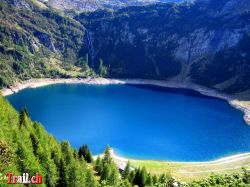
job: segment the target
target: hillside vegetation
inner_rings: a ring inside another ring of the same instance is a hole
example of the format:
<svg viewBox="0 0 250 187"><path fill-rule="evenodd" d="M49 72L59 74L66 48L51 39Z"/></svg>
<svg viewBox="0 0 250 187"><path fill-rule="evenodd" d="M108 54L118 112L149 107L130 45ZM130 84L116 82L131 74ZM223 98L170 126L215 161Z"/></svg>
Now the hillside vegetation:
<svg viewBox="0 0 250 187"><path fill-rule="evenodd" d="M52 77L82 77L99 75L104 77L121 78L166 79L187 83L192 82L232 94L247 93L250 89L249 75L250 71L250 55L249 51L250 35L250 3L246 0L217 1L213 0L206 1L198 0L193 3L184 3L176 4L172 3L156 4L145 6L134 6L116 10L99 10L78 15L74 19L66 16L62 12L58 12L40 1L34 0L3 0L0 4L0 87L4 87L12 85L17 81L33 78Z"/></svg>
<svg viewBox="0 0 250 187"><path fill-rule="evenodd" d="M92 39L93 47L95 51L96 66L98 66L98 59L102 58L104 66L108 67L108 76L112 77L133 78L158 79L170 79L182 82L193 82L229 93L236 93L243 92L250 89L250 81L249 77L250 69L250 55L249 51L250 35L250 5L249 1L243 0L234 0L224 1L210 0L208 1L198 0L194 3L170 4L159 4L142 7L130 7L115 11L98 11L90 13L84 13L76 17L88 29Z"/></svg>
<svg viewBox="0 0 250 187"><path fill-rule="evenodd" d="M91 72L85 59L80 60L78 55L84 44L84 37L85 29L81 24L74 20L63 16L51 9L50 8L42 7L30 0L22 0L18 1L10 0L3 0L0 4L0 87L12 85L18 80L26 80L31 78L54 77L61 77L78 76L82 77L89 76Z"/></svg>
<svg viewBox="0 0 250 187"><path fill-rule="evenodd" d="M75 151L70 146L69 142L63 142L59 143L53 136L49 135L39 123L31 121L26 110L24 110L18 113L13 109L7 101L0 97L0 164L0 173L5 174L8 172L12 172L16 175L22 175L23 172L28 172L30 176L35 175L38 171L42 177L43 175L43 182L48 186L98 186L92 170L87 165L83 158L77 159ZM8 183L5 181L0 181L2 183Z"/></svg>

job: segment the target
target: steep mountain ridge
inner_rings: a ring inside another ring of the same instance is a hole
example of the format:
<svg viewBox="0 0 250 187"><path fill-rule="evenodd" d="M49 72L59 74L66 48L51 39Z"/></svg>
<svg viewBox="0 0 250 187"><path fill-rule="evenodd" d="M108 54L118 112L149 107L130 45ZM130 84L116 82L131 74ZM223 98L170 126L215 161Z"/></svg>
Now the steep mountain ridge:
<svg viewBox="0 0 250 187"><path fill-rule="evenodd" d="M158 4L145 7L129 7L114 12L100 11L81 15L77 17L88 29L93 39L93 45L96 52L95 57L98 66L98 59L102 59L111 77L136 78L172 79L177 81L186 82L194 82L230 93L242 92L250 89L250 82L248 76L250 72L250 56L249 52L250 26L250 7L248 2L244 0L218 1L212 0L206 1L198 0L192 4ZM249 5L236 7L228 6L236 3L239 5ZM226 13L233 11L233 14Z"/></svg>
<svg viewBox="0 0 250 187"><path fill-rule="evenodd" d="M192 3L182 3L178 4L172 3L155 4L146 6L131 6L117 10L98 10L94 12L83 13L73 18L66 17L63 13L58 12L40 1L32 0L3 0L0 5L0 20L1 24L0 43L0 87L13 85L15 81L33 78L50 77L84 77L93 75L92 67L99 75L115 78L169 79L186 83L193 82L229 93L247 93L250 89L249 75L250 71L250 43L250 3L246 0L217 1L213 0L197 0Z"/></svg>
<svg viewBox="0 0 250 187"><path fill-rule="evenodd" d="M115 9L128 6L137 5L146 5L155 3L166 2L179 2L183 0L40 0L46 3L54 8L64 11L73 11L77 12L88 11L93 11L98 9L109 8L115 8Z"/></svg>

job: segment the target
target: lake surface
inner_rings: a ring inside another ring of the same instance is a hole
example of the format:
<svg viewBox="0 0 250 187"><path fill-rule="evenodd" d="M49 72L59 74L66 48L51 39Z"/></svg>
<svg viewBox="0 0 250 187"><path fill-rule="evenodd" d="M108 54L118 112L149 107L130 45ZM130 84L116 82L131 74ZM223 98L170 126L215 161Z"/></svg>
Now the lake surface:
<svg viewBox="0 0 250 187"><path fill-rule="evenodd" d="M72 145L77 148L83 144L88 144L94 154L102 153L108 143L120 155L140 159L168 160L179 161L206 161L237 153L241 153L250 151L250 127L243 121L243 113L233 108L225 101L200 95L200 94L194 91L181 89L172 89L149 86L119 85L91 85L73 84L71 85L59 84L33 89L27 89L13 95L7 97L17 110L27 107L33 120L41 122L49 132L55 136L58 140L69 140Z"/></svg>

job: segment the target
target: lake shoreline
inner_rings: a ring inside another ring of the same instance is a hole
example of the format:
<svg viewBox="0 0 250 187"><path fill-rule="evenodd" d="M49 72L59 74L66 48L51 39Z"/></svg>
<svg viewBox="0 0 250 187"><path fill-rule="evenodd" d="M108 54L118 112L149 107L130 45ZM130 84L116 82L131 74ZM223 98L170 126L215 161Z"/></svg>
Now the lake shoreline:
<svg viewBox="0 0 250 187"><path fill-rule="evenodd" d="M64 79L60 78L56 79L45 78L43 79L33 79L17 83L15 86L11 86L10 88L6 88L2 89L2 95L7 96L18 92L24 89L29 88L35 88L55 84L85 84L100 85L117 84L121 84L144 85L149 85L162 87L169 88L175 88L188 89L196 91L203 95L207 96L221 99L225 100L232 106L237 109L242 111L244 114L244 121L250 126L250 101L242 101L229 95L221 93L215 90L191 83L185 83L174 81L158 80L136 79L117 79L95 78L87 78L83 79L77 78Z"/></svg>
<svg viewBox="0 0 250 187"><path fill-rule="evenodd" d="M225 156L218 159L206 161L201 161L183 162L163 160L141 160L136 158L132 158L121 155L112 150L112 156L116 164L120 169L125 168L126 164L129 159L133 167L140 167L145 166L148 170L154 174L158 174L170 172L176 177L186 180L195 179L198 177L206 177L213 172L213 173L227 171L240 171L242 167L249 166L250 168L250 152L246 153L236 154L236 153L229 156ZM203 95L211 97L216 98L222 99L228 102L234 107L245 112L244 120L250 125L250 118L245 118L245 116L249 116L250 112L250 105L248 105L248 101L241 101L234 98L225 94L220 93L214 90L190 83L183 83L171 81L152 80L134 79L113 79L95 78L91 78L81 79L73 78L71 79L33 79L19 83L12 87L3 89L2 92L3 96L11 95L20 91L27 88L35 88L44 86L48 85L59 84L80 84L103 85L115 84L140 85L149 85L168 88L176 88L193 90L198 92ZM94 156L95 159L103 154Z"/></svg>
<svg viewBox="0 0 250 187"><path fill-rule="evenodd" d="M226 163L235 162L242 159L249 158L250 158L250 152L249 152L234 154L228 156L224 156L213 160L203 161L175 161L161 160L157 160L139 159L127 157L117 154L113 148L110 149L111 157L115 160L123 163L127 163L129 161L139 162L140 161L154 162L171 163L177 163L196 164L221 164ZM94 155L93 158L96 159L98 158L96 157L101 157L101 159L104 155L105 154L101 154L97 155Z"/></svg>
<svg viewBox="0 0 250 187"><path fill-rule="evenodd" d="M241 172L243 167L249 167L250 153L244 153L231 155L223 157L213 160L209 161L185 162L186 161L181 162L175 161L141 160L132 158L128 158L120 155L116 153L112 148L111 150L111 156L119 169L123 170L126 166L128 161L129 161L131 165L131 169L139 167L146 167L150 173L154 174L159 175L163 173L169 173L180 180L187 181L191 181L207 177L211 175L211 173L220 174L224 172L231 172L233 173L237 171ZM96 155L94 157L95 161L99 157L103 158L104 154Z"/></svg>

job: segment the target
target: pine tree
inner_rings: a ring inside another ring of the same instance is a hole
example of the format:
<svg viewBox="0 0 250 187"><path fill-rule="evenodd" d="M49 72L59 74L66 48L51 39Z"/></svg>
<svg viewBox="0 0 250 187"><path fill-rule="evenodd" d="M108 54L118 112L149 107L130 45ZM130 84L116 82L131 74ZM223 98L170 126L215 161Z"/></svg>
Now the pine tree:
<svg viewBox="0 0 250 187"><path fill-rule="evenodd" d="M67 172L65 161L61 158L59 166L59 174L58 187L66 187L67 185Z"/></svg>
<svg viewBox="0 0 250 187"><path fill-rule="evenodd" d="M46 174L45 178L46 180L46 184L48 187L52 186L50 187L56 186L57 183L59 179L58 173L59 174L56 166L53 160L52 159L48 159L46 163Z"/></svg>
<svg viewBox="0 0 250 187"><path fill-rule="evenodd" d="M12 152L10 147L6 141L2 140L0 140L0 171L1 173L1 169L4 167L9 166L11 160L13 156L12 157Z"/></svg>
<svg viewBox="0 0 250 187"><path fill-rule="evenodd" d="M132 183L134 182L135 178L135 171L131 171L129 175L129 182Z"/></svg>
<svg viewBox="0 0 250 187"><path fill-rule="evenodd" d="M103 164L102 159L98 156L95 163L95 169L99 175L102 173L103 168Z"/></svg>
<svg viewBox="0 0 250 187"><path fill-rule="evenodd" d="M161 175L160 176L158 182L162 184L167 184L171 177L169 175L163 174Z"/></svg>
<svg viewBox="0 0 250 187"><path fill-rule="evenodd" d="M137 168L139 169L136 169L135 174L134 183L133 181L134 184L139 186L140 187L144 187L146 186L147 174L145 167L141 168L143 169Z"/></svg>
<svg viewBox="0 0 250 187"><path fill-rule="evenodd" d="M152 186L153 185L153 181L152 176L149 172L148 174L146 182L147 187L148 186Z"/></svg>
<svg viewBox="0 0 250 187"><path fill-rule="evenodd" d="M157 176L155 175L153 175L152 180L153 184L156 184L158 181Z"/></svg>
<svg viewBox="0 0 250 187"><path fill-rule="evenodd" d="M130 163L130 161L128 161L126 166L123 172L122 173L122 178L125 179L129 179L130 171L130 166L131 168Z"/></svg>
<svg viewBox="0 0 250 187"><path fill-rule="evenodd" d="M72 149L69 142L68 141L64 141L62 142L61 143L61 150L63 154L63 157L65 161L66 165L70 165L74 160L73 150Z"/></svg>
<svg viewBox="0 0 250 187"><path fill-rule="evenodd" d="M83 157L87 163L92 163L93 162L93 158L92 154L87 145L82 145L84 146L80 147L78 152L79 158Z"/></svg>
<svg viewBox="0 0 250 187"><path fill-rule="evenodd" d="M145 167L143 167L141 171L141 181L142 187L146 186L146 182L148 177L148 174Z"/></svg>
<svg viewBox="0 0 250 187"><path fill-rule="evenodd" d="M104 153L103 162L106 163L110 163L112 160L111 154L111 150L110 146L107 146L107 147Z"/></svg>
<svg viewBox="0 0 250 187"><path fill-rule="evenodd" d="M88 52L85 56L85 61L88 66L89 66L89 57Z"/></svg>
<svg viewBox="0 0 250 187"><path fill-rule="evenodd" d="M92 171L88 169L86 175L86 186L84 187L97 187L98 185L98 184L92 172L90 172Z"/></svg>
<svg viewBox="0 0 250 187"><path fill-rule="evenodd" d="M104 163L100 178L101 182L103 180L108 180L110 173L110 169L111 169L109 165L110 164Z"/></svg>
<svg viewBox="0 0 250 187"><path fill-rule="evenodd" d="M37 156L38 146L39 148L39 142L36 136L32 133L30 133L30 137L32 144L34 154Z"/></svg>
<svg viewBox="0 0 250 187"><path fill-rule="evenodd" d="M135 176L134 177L133 184L137 185L141 187L141 169L139 168L138 167L135 171Z"/></svg>
<svg viewBox="0 0 250 187"><path fill-rule="evenodd" d="M68 165L67 169L68 167L68 178L67 183L70 184L70 187L75 187L79 186L79 179L77 178L78 172L77 167L78 161L77 160L73 161L70 165Z"/></svg>
<svg viewBox="0 0 250 187"><path fill-rule="evenodd" d="M19 125L20 129L22 126L26 126L27 124L27 118L29 117L28 110L25 108L21 110L19 114L19 123L20 127Z"/></svg>
<svg viewBox="0 0 250 187"><path fill-rule="evenodd" d="M119 173L117 168L116 167L115 163L113 162L112 162L109 167L110 167L110 174L108 178L108 184L115 187L118 186L119 182Z"/></svg>
<svg viewBox="0 0 250 187"><path fill-rule="evenodd" d="M101 58L99 61L99 74L101 77L105 77L103 76L107 75L107 66L106 68L103 64L103 60Z"/></svg>

